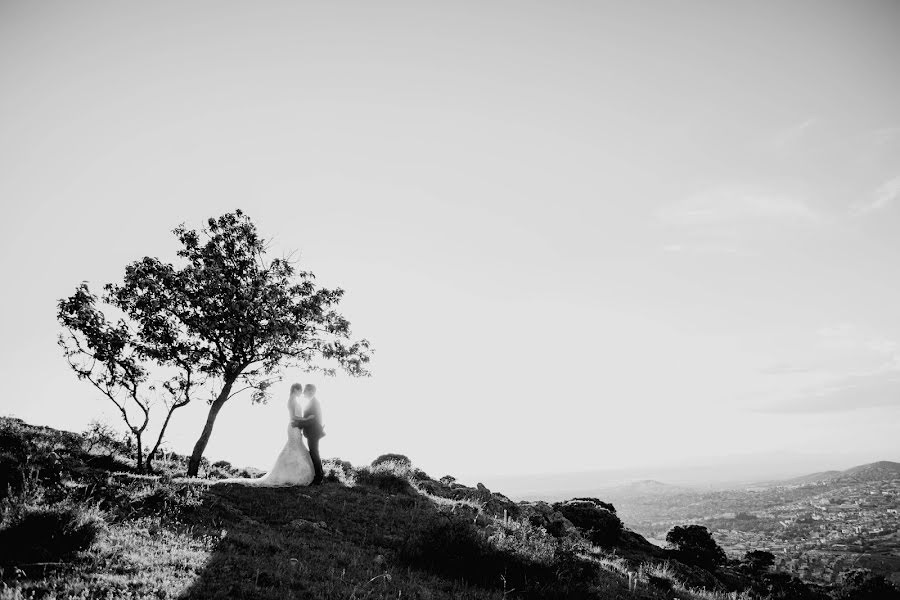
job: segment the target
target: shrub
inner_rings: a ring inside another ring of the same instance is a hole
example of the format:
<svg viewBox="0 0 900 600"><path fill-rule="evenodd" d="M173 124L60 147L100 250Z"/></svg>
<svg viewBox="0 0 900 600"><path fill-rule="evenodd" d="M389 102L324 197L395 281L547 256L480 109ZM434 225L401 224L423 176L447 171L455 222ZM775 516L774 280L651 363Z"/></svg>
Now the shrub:
<svg viewBox="0 0 900 600"><path fill-rule="evenodd" d="M356 474L352 464L348 461L343 461L338 458L331 458L323 460L323 470L325 474L325 480L333 482L338 482L346 486L351 487L356 484Z"/></svg>
<svg viewBox="0 0 900 600"><path fill-rule="evenodd" d="M595 545L609 546L618 541L623 529L622 523L615 513L604 507L599 506L592 501L578 500L574 500L563 503L558 503L553 506Z"/></svg>
<svg viewBox="0 0 900 600"><path fill-rule="evenodd" d="M22 565L40 562L51 562L70 557L74 553L89 548L106 526L97 509L90 510L79 506L63 505L51 505L49 506L22 506L9 520L0 531L0 563L7 565Z"/></svg>
<svg viewBox="0 0 900 600"><path fill-rule="evenodd" d="M356 475L356 483L363 486L372 487L391 494L401 494L412 495L416 493L409 481L404 477L390 470L366 469L359 469Z"/></svg>
<svg viewBox="0 0 900 600"><path fill-rule="evenodd" d="M128 507L128 516L149 516L154 515L171 517L176 520L202 505L202 495L199 487L188 484L174 484L160 480L143 489L132 494Z"/></svg>
<svg viewBox="0 0 900 600"><path fill-rule="evenodd" d="M4 450L0 452L0 500L10 494L16 494L22 491L25 479L21 461L13 454Z"/></svg>
<svg viewBox="0 0 900 600"><path fill-rule="evenodd" d="M715 542L707 528L699 525L689 525L685 526L677 526L668 532L665 540L677 547L677 557L685 563L709 569L713 569L718 566L724 564L727 560L724 550Z"/></svg>
<svg viewBox="0 0 900 600"><path fill-rule="evenodd" d="M746 552L742 564L747 571L754 572L763 572L768 570L775 562L775 556L771 552L756 550Z"/></svg>
<svg viewBox="0 0 900 600"><path fill-rule="evenodd" d="M874 573L868 569L854 569L841 574L841 583L835 594L836 600L895 600L900 599L900 591L883 577Z"/></svg>
<svg viewBox="0 0 900 600"><path fill-rule="evenodd" d="M612 513L616 514L616 509L612 503L608 503L593 497L580 497L578 498L573 498L568 502L588 502L596 506L596 507L605 509Z"/></svg>
<svg viewBox="0 0 900 600"><path fill-rule="evenodd" d="M565 549L555 544L541 531L520 523L502 534L489 537L471 522L446 513L434 513L418 523L402 544L399 553L401 560L415 567L428 570L445 577L464 580L468 583L490 589L516 590L516 597L537 599L564 598L597 598L590 588L596 578L596 569L571 549Z"/></svg>
<svg viewBox="0 0 900 600"><path fill-rule="evenodd" d="M121 435L114 429L110 426L99 421L95 420L90 422L87 429L81 434L84 441L87 445L87 452L92 452L95 447L103 449L110 455L122 449Z"/></svg>
<svg viewBox="0 0 900 600"><path fill-rule="evenodd" d="M483 562L489 551L486 539L469 520L455 519L443 513L432 516L408 535L400 550L400 558L416 566L428 568L453 576L466 577L483 567Z"/></svg>
<svg viewBox="0 0 900 600"><path fill-rule="evenodd" d="M787 573L781 572L770 573L766 572L753 579L750 588L758 596L767 600L819 600L823 597L815 592L802 580ZM846 598L854 600L863 600L864 597L852 595ZM888 600L890 597L876 596L871 599Z"/></svg>
<svg viewBox="0 0 900 600"><path fill-rule="evenodd" d="M26 465L34 452L33 444L27 438L15 420L5 419L0 424L0 499L5 498L9 493L16 494L22 491L25 484L25 475Z"/></svg>
<svg viewBox="0 0 900 600"><path fill-rule="evenodd" d="M557 545L556 540L542 528L533 526L528 522L522 522L511 519L506 526L500 528L488 538L489 543L496 549L507 554L515 555L532 562L543 564L549 564L553 561Z"/></svg>
<svg viewBox="0 0 900 600"><path fill-rule="evenodd" d="M673 582L669 579L657 575L649 574L648 577L648 582L650 586L663 591L667 592L673 588Z"/></svg>
<svg viewBox="0 0 900 600"><path fill-rule="evenodd" d="M376 467L383 463L391 462L410 467L412 464L409 458L401 454L390 453L381 455L372 461L371 466Z"/></svg>

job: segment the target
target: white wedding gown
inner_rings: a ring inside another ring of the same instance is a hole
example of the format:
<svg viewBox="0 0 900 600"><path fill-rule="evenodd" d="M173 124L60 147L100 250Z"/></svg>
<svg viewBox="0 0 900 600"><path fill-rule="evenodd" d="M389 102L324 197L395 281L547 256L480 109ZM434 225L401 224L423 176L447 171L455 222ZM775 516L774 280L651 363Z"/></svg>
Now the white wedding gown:
<svg viewBox="0 0 900 600"><path fill-rule="evenodd" d="M309 485L315 475L313 462L304 441L301 429L292 425L292 418L302 416L302 411L296 397L292 394L289 399L288 404L289 416L287 434L287 441L271 470L261 478L236 478L219 480L215 483L237 483L258 486L280 486Z"/></svg>

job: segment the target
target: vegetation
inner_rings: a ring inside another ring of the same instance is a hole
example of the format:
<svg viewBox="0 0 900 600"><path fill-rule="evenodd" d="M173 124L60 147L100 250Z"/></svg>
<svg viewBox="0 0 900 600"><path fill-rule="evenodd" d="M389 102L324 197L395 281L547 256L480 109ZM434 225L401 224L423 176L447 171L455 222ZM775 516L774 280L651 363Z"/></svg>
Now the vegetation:
<svg viewBox="0 0 900 600"><path fill-rule="evenodd" d="M840 587L834 596L836 600L900 600L900 591L883 577L875 574L869 569L854 569L843 574Z"/></svg>
<svg viewBox="0 0 900 600"><path fill-rule="evenodd" d="M742 561L717 565L711 572L679 561L679 549L663 551L620 525L616 539L601 547L591 540L615 516L614 507L594 498L580 498L552 506L545 503L515 503L479 484L474 487L434 480L407 461L385 460L359 469L340 459L325 460L326 484L318 487L258 488L178 478L189 458L163 452L155 476L140 474L127 463L123 442L31 426L13 419L0 419L0 436L6 448L16 449L21 484L2 499L0 599L41 598L201 598L224 597L283 598L473 598L478 599L537 598L753 600L759 599L891 598L863 594L896 592L886 581L864 573L847 575L844 585L820 591L784 574L771 572L767 553L749 553ZM214 473L238 474L230 464L201 462L206 477Z"/></svg>
<svg viewBox="0 0 900 600"><path fill-rule="evenodd" d="M239 210L211 219L200 232L180 226L173 231L181 245L178 255L184 264L179 267L148 256L127 266L122 283L105 285L102 299L92 294L86 283L80 284L73 295L59 301L57 316L65 331L58 341L78 378L89 381L116 406L135 441L136 469L152 471L152 463L173 413L200 394L208 394L210 409L187 466L188 476L196 476L218 414L228 400L242 391L250 391L252 402L265 402L279 369L289 364L333 375L338 367L353 376L366 375L371 352L367 340L350 341L350 322L336 311L344 290L316 287L313 273L296 270L290 259L266 259L267 245L249 218ZM143 444L153 406L161 402L167 407L155 444L143 459ZM162 384L150 384L150 372L162 374ZM104 312L121 315L113 323Z"/></svg>
<svg viewBox="0 0 900 600"><path fill-rule="evenodd" d="M623 529L623 524L616 514L612 505L593 498L578 498L562 503L558 503L553 506L595 545L608 547L614 546L619 539Z"/></svg>
<svg viewBox="0 0 900 600"><path fill-rule="evenodd" d="M675 526L666 536L666 541L677 547L677 556L685 563L708 569L713 569L725 563L727 559L724 551L714 540L706 527L698 525Z"/></svg>
<svg viewBox="0 0 900 600"><path fill-rule="evenodd" d="M379 456L371 462L371 466L376 467L384 463L396 463L402 465L408 466L412 464L409 458L405 455L393 453L387 453Z"/></svg>

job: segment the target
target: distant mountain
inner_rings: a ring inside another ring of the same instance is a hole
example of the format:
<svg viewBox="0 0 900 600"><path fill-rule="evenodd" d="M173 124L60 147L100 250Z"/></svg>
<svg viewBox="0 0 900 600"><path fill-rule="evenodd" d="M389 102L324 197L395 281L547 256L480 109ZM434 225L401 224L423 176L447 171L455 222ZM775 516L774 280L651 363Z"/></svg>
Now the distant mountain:
<svg viewBox="0 0 900 600"><path fill-rule="evenodd" d="M765 483L769 486L790 485L800 485L811 484L833 480L838 476L842 474L842 471L830 470L796 477L785 480L780 480Z"/></svg>
<svg viewBox="0 0 900 600"><path fill-rule="evenodd" d="M889 461L880 461L858 466L843 471L835 478L841 480L864 480L868 481L885 479L888 480L900 477L900 463Z"/></svg>
<svg viewBox="0 0 900 600"><path fill-rule="evenodd" d="M889 461L880 461L852 467L842 471L831 470L773 482L768 482L763 485L770 486L799 485L832 482L869 481L889 480L900 477L900 463Z"/></svg>
<svg viewBox="0 0 900 600"><path fill-rule="evenodd" d="M634 481L628 484L611 488L605 491L606 493L616 495L667 495L684 492L687 489L681 487L661 482L656 480L649 479L645 480Z"/></svg>

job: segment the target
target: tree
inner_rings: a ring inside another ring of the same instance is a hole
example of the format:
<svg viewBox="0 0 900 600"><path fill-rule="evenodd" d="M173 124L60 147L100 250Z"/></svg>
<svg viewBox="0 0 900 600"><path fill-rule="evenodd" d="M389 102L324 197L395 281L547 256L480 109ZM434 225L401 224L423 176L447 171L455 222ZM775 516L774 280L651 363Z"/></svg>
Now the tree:
<svg viewBox="0 0 900 600"><path fill-rule="evenodd" d="M125 317L112 324L97 306L99 298L91 293L86 283L81 283L71 297L59 300L57 318L67 331L57 339L71 368L79 379L88 381L115 405L134 441L134 457L136 470L153 472L152 461L162 441L174 411L189 403L194 382L194 365L188 361L174 361L176 367L161 384L165 394L166 415L154 445L144 458L144 436L149 424L152 406L159 402L158 386L149 382L149 374L154 366L146 341L134 336L133 325ZM155 366L162 366L158 360ZM110 301L108 294L104 300Z"/></svg>
<svg viewBox="0 0 900 600"><path fill-rule="evenodd" d="M623 529L623 524L616 514L613 505L594 498L577 498L563 502L555 503L551 506L568 520L593 543L602 546L612 546L620 539Z"/></svg>
<svg viewBox="0 0 900 600"><path fill-rule="evenodd" d="M687 563L710 569L725 563L727 559L724 551L714 540L706 527L698 525L689 525L685 526L677 526L668 532L666 541L676 546L679 558Z"/></svg>
<svg viewBox="0 0 900 600"><path fill-rule="evenodd" d="M744 561L751 572L764 572L774 565L775 561L775 556L771 552L758 550L745 552Z"/></svg>
<svg viewBox="0 0 900 600"><path fill-rule="evenodd" d="M882 576L875 573L868 569L854 569L841 574L840 586L836 589L835 596L838 600L900 600L900 590Z"/></svg>
<svg viewBox="0 0 900 600"><path fill-rule="evenodd" d="M183 264L179 267L148 256L127 266L122 284L106 284L106 299L135 326L127 332L142 356L174 368L191 368L210 388L208 416L189 460L187 475L195 477L219 412L229 399L246 390L254 403L264 403L269 399L268 391L283 367L295 366L333 376L339 368L353 376L367 376L371 352L368 340L350 341L350 322L335 310L344 292L340 288L328 289L315 286L313 273L296 270L290 258L266 259L268 244L261 239L253 222L240 210L210 219L200 232L179 225L173 232L182 246L177 253ZM182 377L181 386L172 385L175 392L189 393L192 386Z"/></svg>

